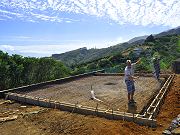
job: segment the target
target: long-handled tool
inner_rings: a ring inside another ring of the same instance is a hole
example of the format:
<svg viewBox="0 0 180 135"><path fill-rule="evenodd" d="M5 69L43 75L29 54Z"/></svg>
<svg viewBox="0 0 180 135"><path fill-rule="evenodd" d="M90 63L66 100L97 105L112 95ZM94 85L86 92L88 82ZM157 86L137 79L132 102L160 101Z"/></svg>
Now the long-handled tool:
<svg viewBox="0 0 180 135"><path fill-rule="evenodd" d="M110 108L112 108L109 104L95 97L94 91L92 89L91 92L91 99L94 100L95 100L105 105Z"/></svg>

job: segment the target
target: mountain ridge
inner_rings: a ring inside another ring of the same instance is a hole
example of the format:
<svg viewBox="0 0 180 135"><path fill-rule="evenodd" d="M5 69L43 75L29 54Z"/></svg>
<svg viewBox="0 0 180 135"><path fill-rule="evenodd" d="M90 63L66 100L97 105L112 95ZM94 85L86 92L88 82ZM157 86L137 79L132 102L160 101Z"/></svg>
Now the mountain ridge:
<svg viewBox="0 0 180 135"><path fill-rule="evenodd" d="M52 58L59 60L66 64L68 66L76 65L79 64L87 62L98 59L104 57L111 56L109 55L117 54L125 50L130 47L134 46L135 45L144 43L145 39L149 36L145 35L143 36L135 37L128 41L123 43L116 44L106 48L96 49L94 48L88 49L85 47L80 48L78 49L63 53L59 54L52 54ZM153 35L156 38L163 36L169 35L180 34L180 26L166 31L161 32L157 34Z"/></svg>

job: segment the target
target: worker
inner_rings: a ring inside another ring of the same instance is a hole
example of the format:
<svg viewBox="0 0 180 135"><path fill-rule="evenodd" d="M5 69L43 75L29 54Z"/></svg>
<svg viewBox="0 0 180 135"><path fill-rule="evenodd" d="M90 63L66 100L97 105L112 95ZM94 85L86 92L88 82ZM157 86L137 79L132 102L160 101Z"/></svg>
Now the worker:
<svg viewBox="0 0 180 135"><path fill-rule="evenodd" d="M128 97L128 101L129 105L131 103L136 103L134 100L133 96L134 96L135 89L134 82L136 78L137 78L139 77L134 77L134 69L135 65L140 63L141 59L138 59L138 61L134 63L131 63L131 60L127 60L126 62L127 66L125 68L125 82L127 87Z"/></svg>
<svg viewBox="0 0 180 135"><path fill-rule="evenodd" d="M160 78L160 58L157 57L159 56L155 56L154 58L153 56L153 63L154 71L154 75L158 81L160 81L159 76Z"/></svg>

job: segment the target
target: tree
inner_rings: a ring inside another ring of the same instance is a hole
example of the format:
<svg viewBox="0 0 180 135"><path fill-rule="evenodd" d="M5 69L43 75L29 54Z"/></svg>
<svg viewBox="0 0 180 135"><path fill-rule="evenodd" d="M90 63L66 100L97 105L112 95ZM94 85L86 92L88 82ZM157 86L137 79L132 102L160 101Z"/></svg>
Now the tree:
<svg viewBox="0 0 180 135"><path fill-rule="evenodd" d="M155 40L153 35L152 34L146 38L145 42L154 42Z"/></svg>
<svg viewBox="0 0 180 135"><path fill-rule="evenodd" d="M107 59L102 59L98 61L98 67L103 68L107 67L111 67L112 65L112 63Z"/></svg>
<svg viewBox="0 0 180 135"><path fill-rule="evenodd" d="M75 69L72 74L74 75L81 74L85 73L87 70L87 68L85 67L78 67L80 68L75 68Z"/></svg>
<svg viewBox="0 0 180 135"><path fill-rule="evenodd" d="M61 78L69 75L70 73L70 69L69 69L63 65L63 63L59 61L58 60L55 64L54 68L54 72L53 72L55 80L56 79Z"/></svg>
<svg viewBox="0 0 180 135"><path fill-rule="evenodd" d="M52 80L55 79L64 77L70 75L70 69L67 68L63 63L50 58L37 58L23 57L19 55L14 54L16 55L9 56L8 54L1 51L0 52L0 90L17 87L20 86L35 83Z"/></svg>
<svg viewBox="0 0 180 135"><path fill-rule="evenodd" d="M94 70L97 68L96 64L93 62L87 65L87 69Z"/></svg>
<svg viewBox="0 0 180 135"><path fill-rule="evenodd" d="M126 62L125 61L125 60L121 53L118 54L113 56L112 55L109 59L109 61L113 63L111 64L118 64Z"/></svg>

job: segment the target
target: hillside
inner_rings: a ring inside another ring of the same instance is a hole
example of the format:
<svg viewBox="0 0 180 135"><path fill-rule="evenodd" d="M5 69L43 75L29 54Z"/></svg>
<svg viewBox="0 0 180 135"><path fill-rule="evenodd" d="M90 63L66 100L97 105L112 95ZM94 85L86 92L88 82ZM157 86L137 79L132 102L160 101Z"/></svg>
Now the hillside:
<svg viewBox="0 0 180 135"><path fill-rule="evenodd" d="M128 43L132 43L140 40L144 40L149 36L147 35L143 36L135 37L129 40Z"/></svg>
<svg viewBox="0 0 180 135"><path fill-rule="evenodd" d="M106 72L110 72L114 73L117 72L122 72L124 71L125 63L127 59L131 59L134 63L138 58L141 58L141 64L140 64L136 67L136 71L139 72L151 72L152 74L153 69L152 62L152 58L156 55L160 56L161 62L160 60L161 70L167 72L170 68L172 63L174 59L180 58L180 35L167 35L169 36L158 37L160 38L155 38L151 41L146 40L144 43L134 45L128 48L121 53L115 54L105 57L95 60L77 65L73 67L74 69L74 74L82 73L94 70L101 69L105 69Z"/></svg>
<svg viewBox="0 0 180 135"><path fill-rule="evenodd" d="M127 48L135 46L141 44L143 44L147 36L139 36L141 37L136 37L132 39L127 42L118 44L107 48L97 49L91 48L93 49L87 49L86 47L71 51L60 54L52 54L52 58L62 61L64 63L69 66L76 65L89 62L92 61L97 60L101 58L117 54L122 52L126 50ZM180 27L179 27L166 31L162 32L158 34L154 35L155 38L162 37L162 36L180 34Z"/></svg>
<svg viewBox="0 0 180 135"><path fill-rule="evenodd" d="M117 45L106 48L98 49L87 49L86 47L75 50L60 54L54 54L51 56L57 60L61 60L64 63L69 66L71 65L75 65L83 63L88 62L104 57L112 55L120 52L134 45L134 43L128 44L129 43L125 43L121 44L117 44Z"/></svg>
<svg viewBox="0 0 180 135"><path fill-rule="evenodd" d="M86 47L75 50L60 54L53 54L52 57L53 58L57 60L59 60L63 62L64 63L69 66L74 65L76 65L88 62L95 60L97 60L101 58L113 55L121 52L127 49L128 48L133 46L137 44L141 44L145 41L142 39L137 41L136 41L132 43L127 43L127 42L108 47L108 48L97 49L91 48L93 49L87 49Z"/></svg>
<svg viewBox="0 0 180 135"><path fill-rule="evenodd" d="M173 29L171 29L167 31L162 32L158 34L157 33L155 37L160 37L170 35L176 35L174 34L180 35L180 26L178 27L177 27Z"/></svg>

